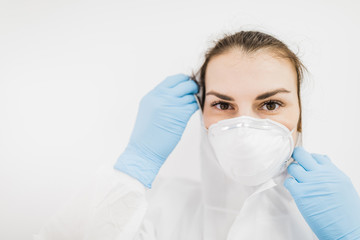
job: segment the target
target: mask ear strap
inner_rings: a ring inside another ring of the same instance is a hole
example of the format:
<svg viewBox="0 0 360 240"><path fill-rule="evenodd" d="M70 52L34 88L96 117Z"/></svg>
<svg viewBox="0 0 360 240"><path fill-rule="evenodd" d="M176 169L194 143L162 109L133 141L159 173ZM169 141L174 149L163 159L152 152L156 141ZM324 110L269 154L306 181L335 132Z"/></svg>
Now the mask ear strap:
<svg viewBox="0 0 360 240"><path fill-rule="evenodd" d="M201 105L200 101L201 101L199 96L197 95L199 94L193 94L195 97L197 104L198 104L200 113L203 114L201 107Z"/></svg>
<svg viewBox="0 0 360 240"><path fill-rule="evenodd" d="M295 147L302 146L303 146L302 135L302 133L300 132L298 132L297 141L295 145Z"/></svg>
<svg viewBox="0 0 360 240"><path fill-rule="evenodd" d="M208 132L208 129L206 129L204 124L203 117L203 111L201 107L202 100L203 94L203 88L196 79L190 78L192 80L197 84L198 88L198 92L195 94L193 94L195 98L199 108L199 112L200 118L201 127Z"/></svg>
<svg viewBox="0 0 360 240"><path fill-rule="evenodd" d="M294 128L290 131L290 135L291 133L292 135L295 130L295 128Z"/></svg>
<svg viewBox="0 0 360 240"><path fill-rule="evenodd" d="M195 94L194 95L196 99L196 100L198 103L200 110L201 114L202 113L201 106L203 94L203 90L204 90L200 83L195 79L191 77L189 78L194 81L198 87L198 92Z"/></svg>
<svg viewBox="0 0 360 240"><path fill-rule="evenodd" d="M295 146L293 147L296 147L303 146L302 135L302 133L300 132L298 132L297 140ZM286 167L289 165L293 162L297 163L298 162L291 157L287 162Z"/></svg>

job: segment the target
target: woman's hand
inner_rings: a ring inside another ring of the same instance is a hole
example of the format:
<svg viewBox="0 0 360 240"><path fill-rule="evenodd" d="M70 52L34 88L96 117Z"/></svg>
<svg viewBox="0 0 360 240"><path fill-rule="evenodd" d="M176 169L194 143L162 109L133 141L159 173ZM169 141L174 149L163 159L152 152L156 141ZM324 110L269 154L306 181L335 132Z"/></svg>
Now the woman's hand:
<svg viewBox="0 0 360 240"><path fill-rule="evenodd" d="M169 76L141 99L136 121L130 140L126 148L117 161L114 167L119 170L137 179L145 185L150 188L161 166L179 142L190 118L198 108L194 94L198 92L198 85L186 75L182 74Z"/></svg>
<svg viewBox="0 0 360 240"><path fill-rule="evenodd" d="M314 154L310 154L301 147L297 147L293 153L293 157L297 163L290 164L288 168L288 173L294 177L286 179L284 185L289 191L293 197L296 203L298 208L310 227L320 240L327 239L360 239L360 199L349 177L339 170L326 155Z"/></svg>

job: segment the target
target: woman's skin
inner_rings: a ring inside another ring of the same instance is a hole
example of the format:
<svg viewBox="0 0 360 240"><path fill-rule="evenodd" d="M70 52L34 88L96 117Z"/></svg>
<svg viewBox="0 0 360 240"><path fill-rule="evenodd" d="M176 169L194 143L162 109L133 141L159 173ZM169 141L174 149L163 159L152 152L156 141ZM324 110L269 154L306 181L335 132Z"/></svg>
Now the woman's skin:
<svg viewBox="0 0 360 240"><path fill-rule="evenodd" d="M292 136L295 143L297 139L297 127L300 115L299 103L297 93L297 83L296 70L290 61L276 56L268 50L262 50L249 54L243 52L239 49L232 49L226 53L212 58L208 64L205 78L206 94L204 105L203 116L205 127L208 129L210 125L222 120L242 116L248 116L256 118L268 118L278 122L287 127L290 131L295 128ZM232 98L234 100L226 100L216 94L216 92Z"/></svg>
<svg viewBox="0 0 360 240"><path fill-rule="evenodd" d="M206 128L220 120L243 116L249 116L257 118L268 118L284 125L290 130L295 129L293 136L294 143L297 139L297 129L300 113L297 90L296 70L289 60L278 57L267 50L262 50L250 55L245 53L238 49L233 49L226 53L212 58L208 64L205 77L206 93L203 112L204 123ZM302 215L319 239L360 239L360 198L352 184L350 179L333 164L327 156L319 154L310 154L301 147L294 149L292 156L298 163L291 163L287 169L288 173L294 177L285 179L284 185L292 195ZM232 98L234 100L225 100L210 93L214 91ZM272 94L257 100L260 96L278 89L285 90L276 94Z"/></svg>

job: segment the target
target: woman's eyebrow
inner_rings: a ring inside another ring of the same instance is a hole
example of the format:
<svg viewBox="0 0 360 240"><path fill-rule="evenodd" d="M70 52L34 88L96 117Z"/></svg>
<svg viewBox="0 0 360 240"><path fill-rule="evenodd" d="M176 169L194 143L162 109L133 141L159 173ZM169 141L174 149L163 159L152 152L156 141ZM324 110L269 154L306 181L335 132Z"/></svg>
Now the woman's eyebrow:
<svg viewBox="0 0 360 240"><path fill-rule="evenodd" d="M267 92L266 92L256 97L256 100L262 100L270 97L275 95L279 93L290 93L290 91L283 88L281 88L279 89L274 90ZM235 100L231 97L214 91L210 91L205 95L214 95L221 99L230 101L234 101Z"/></svg>
<svg viewBox="0 0 360 240"><path fill-rule="evenodd" d="M256 97L256 100L263 100L270 97L275 95L279 93L290 93L290 91L283 88L281 88L279 89L274 90L267 92L266 92Z"/></svg>
<svg viewBox="0 0 360 240"><path fill-rule="evenodd" d="M231 97L214 91L210 91L205 95L214 95L221 99L230 101L234 101L235 100Z"/></svg>

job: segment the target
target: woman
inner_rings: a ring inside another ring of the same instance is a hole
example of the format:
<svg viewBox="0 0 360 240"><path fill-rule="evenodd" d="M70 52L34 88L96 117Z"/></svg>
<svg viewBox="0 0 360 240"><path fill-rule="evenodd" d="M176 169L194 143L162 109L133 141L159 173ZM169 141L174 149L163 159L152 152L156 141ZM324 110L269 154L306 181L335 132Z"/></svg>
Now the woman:
<svg viewBox="0 0 360 240"><path fill-rule="evenodd" d="M305 68L295 54L277 39L265 33L250 31L242 31L231 35L227 35L206 52L205 61L198 73L191 76L180 74L168 77L151 91L141 100L137 119L128 145L117 161L112 171L102 170L96 183L98 188L87 192L89 198L93 200L85 206L80 200L81 213L75 221L65 213L56 217L42 231L36 239L229 239L360 239L360 199L348 177L335 167L327 156L307 153L301 146L301 114L300 85ZM187 181L163 181L152 189L152 183L162 165L180 140L189 119L197 109L201 109L201 147L202 183ZM74 205L64 212L72 213L72 209L79 211Z"/></svg>

